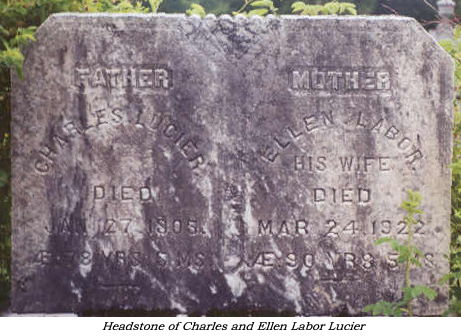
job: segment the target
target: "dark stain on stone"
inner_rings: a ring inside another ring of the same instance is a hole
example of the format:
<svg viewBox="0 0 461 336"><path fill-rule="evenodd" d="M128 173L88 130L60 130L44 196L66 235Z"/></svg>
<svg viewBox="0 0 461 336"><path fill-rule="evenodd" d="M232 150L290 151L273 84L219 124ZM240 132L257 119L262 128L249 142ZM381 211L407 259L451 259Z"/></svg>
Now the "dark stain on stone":
<svg viewBox="0 0 461 336"><path fill-rule="evenodd" d="M61 68L61 70L64 66L65 61L67 52L67 46L63 46L65 47L59 49L59 64Z"/></svg>
<svg viewBox="0 0 461 336"><path fill-rule="evenodd" d="M77 295L75 291L79 291L81 287L82 279L78 272L80 264L80 256L84 249L85 236L81 234L75 234L63 232L57 232L49 235L47 249L43 253L49 254L49 259L42 254L39 260L42 268L39 287L44 299L48 304L46 308L47 312L59 311L66 312L78 309L77 299ZM52 228L59 228L63 219L72 222L79 222L85 217L82 211L85 203L84 195L81 195L76 203L72 204L73 197L69 194L70 190L76 191L82 187L86 182L86 174L76 166L66 172L67 179L70 183L67 186L62 177L58 177L49 183L47 192L49 199L61 200L59 202L50 204L50 222L47 224ZM68 208L64 207L68 203ZM47 291L42 289L47 287Z"/></svg>
<svg viewBox="0 0 461 336"><path fill-rule="evenodd" d="M451 132L452 121L450 117L445 110L446 101L447 101L449 79L447 75L448 72L445 69L440 72L439 88L440 86L440 102L437 107L436 116L437 123L436 127L438 144L439 156L439 160L442 164L444 169L451 163L452 137Z"/></svg>

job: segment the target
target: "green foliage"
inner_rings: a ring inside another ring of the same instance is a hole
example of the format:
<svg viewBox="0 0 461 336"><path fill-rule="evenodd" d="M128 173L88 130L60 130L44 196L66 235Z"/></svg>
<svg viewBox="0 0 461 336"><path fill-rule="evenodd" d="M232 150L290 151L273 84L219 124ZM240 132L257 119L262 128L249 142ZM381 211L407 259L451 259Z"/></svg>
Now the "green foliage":
<svg viewBox="0 0 461 336"><path fill-rule="evenodd" d="M150 8L150 12L155 13L157 13L160 5L162 4L163 0L148 0L148 1Z"/></svg>
<svg viewBox="0 0 461 336"><path fill-rule="evenodd" d="M12 48L5 42L4 44L5 50L0 51L0 66L3 66L11 68L15 68L19 75L22 77L22 65L24 60L24 56L18 48Z"/></svg>
<svg viewBox="0 0 461 336"><path fill-rule="evenodd" d="M406 243L404 245L395 239L387 237L383 237L375 241L375 244L378 245L386 243L390 245L391 248L399 254L396 262L403 263L407 261L412 265L419 266L420 268L421 264L419 260L423 255L422 251L413 245L408 246Z"/></svg>
<svg viewBox="0 0 461 336"><path fill-rule="evenodd" d="M22 65L24 58L19 48L34 40L34 33L37 25L44 21L52 13L67 11L90 12L114 12L118 13L137 12L141 13L156 12L163 0L151 0L147 1L148 5L143 0L27 0L9 1L1 0L0 5L0 39L2 43L0 47L0 67L7 68L15 68L18 73L22 74Z"/></svg>
<svg viewBox="0 0 461 336"><path fill-rule="evenodd" d="M134 12L145 13L149 12L153 8L157 9L161 1L149 1L150 5L149 7L145 6L141 0L120 0L116 1L108 0L83 0L83 6L82 10L89 12L102 12L125 13Z"/></svg>
<svg viewBox="0 0 461 336"><path fill-rule="evenodd" d="M263 16L269 14L274 14L279 10L274 4L272 0L243 0L244 2L242 6L236 11L231 13L235 15L240 14L248 16L252 16L256 15L259 16Z"/></svg>
<svg viewBox="0 0 461 336"><path fill-rule="evenodd" d="M17 32L15 37L14 37L9 41L9 45L12 47L20 47L25 45L31 41L35 41L35 39L34 34L36 30L36 26L30 26L26 28L18 28Z"/></svg>
<svg viewBox="0 0 461 336"><path fill-rule="evenodd" d="M440 41L439 43L453 58L455 62L455 89L458 94L461 87L461 29L461 25L457 25L454 30L454 39L448 39ZM459 99L455 99L455 105L460 103ZM456 126L460 126L457 123Z"/></svg>
<svg viewBox="0 0 461 336"><path fill-rule="evenodd" d="M0 25L0 33L2 36L1 41L5 49L0 51L0 65L9 68L14 68L22 78L22 64L24 60L24 57L21 52L20 48L25 45L29 42L35 40L34 35L36 28L35 26L30 26L26 28L18 28L15 35L7 41L8 35L8 31Z"/></svg>
<svg viewBox="0 0 461 336"><path fill-rule="evenodd" d="M207 13L219 14L232 13L238 11L238 9L242 7L243 0L168 0L163 2L160 10L164 12L185 12L188 8L189 10L192 3L199 3L202 7L206 9ZM378 9L378 0L343 0L350 3L354 3L358 12L362 14L372 14ZM292 14L292 9L291 7L293 3L300 0L272 0L275 8L277 8L277 14ZM305 0L304 2L314 5L322 5L333 0ZM250 11L252 8L248 8Z"/></svg>
<svg viewBox="0 0 461 336"><path fill-rule="evenodd" d="M248 12L249 17L250 16L255 15L265 15L269 13L275 13L278 9L274 6L273 1L269 0L258 0L256 1L255 1L250 4L253 9Z"/></svg>
<svg viewBox="0 0 461 336"><path fill-rule="evenodd" d="M402 309L405 304L405 303L400 301L398 302L378 301L380 302L374 303L376 304L367 305L363 310L363 312L371 313L374 316L382 316L380 315L389 316L394 316L399 317L403 315L403 309Z"/></svg>
<svg viewBox="0 0 461 336"><path fill-rule="evenodd" d="M357 11L354 3L344 2L340 2L336 1L331 1L321 5L317 4L309 4L299 1L292 3L292 13L296 14L305 15L356 15ZM233 15L237 15L254 16L252 15L263 16L269 14L278 14L279 9L272 0L243 0L243 3L240 8L232 12ZM189 15L197 15L204 17L206 14L204 7L200 4L192 3L190 7L186 12Z"/></svg>
<svg viewBox="0 0 461 336"><path fill-rule="evenodd" d="M407 199L403 201L401 207L405 212L404 220L408 228L408 237L406 241L402 243L395 239L388 237L379 238L375 243L376 245L389 244L392 249L398 253L397 262L404 265L405 273L405 280L400 301L395 302L381 301L374 304L367 305L363 310L374 315L397 316L402 316L404 315L413 316L412 304L413 300L420 297L424 297L428 300L434 300L437 295L436 291L424 285L412 285L410 277L410 272L413 267L421 267L420 259L423 257L423 252L413 244L414 225L418 223L418 216L423 213L419 207L422 200L421 195L417 192L409 190L407 193Z"/></svg>
<svg viewBox="0 0 461 336"><path fill-rule="evenodd" d="M206 16L206 12L204 8L200 5L195 3L192 3L190 8L186 12L187 15L197 15L203 18L204 17Z"/></svg>
<svg viewBox="0 0 461 336"><path fill-rule="evenodd" d="M292 4L292 12L296 14L305 15L356 15L357 13L355 4L347 2L342 2L334 1L326 3L322 5L314 4L307 4L301 1L298 1Z"/></svg>
<svg viewBox="0 0 461 336"><path fill-rule="evenodd" d="M418 285L411 287L404 287L402 291L403 296L402 299L396 302L380 301L374 304L368 305L362 310L375 316L381 316L379 315L400 317L409 312L408 306L412 300L422 296L429 300L433 300L437 297L437 292L429 287L420 285Z"/></svg>

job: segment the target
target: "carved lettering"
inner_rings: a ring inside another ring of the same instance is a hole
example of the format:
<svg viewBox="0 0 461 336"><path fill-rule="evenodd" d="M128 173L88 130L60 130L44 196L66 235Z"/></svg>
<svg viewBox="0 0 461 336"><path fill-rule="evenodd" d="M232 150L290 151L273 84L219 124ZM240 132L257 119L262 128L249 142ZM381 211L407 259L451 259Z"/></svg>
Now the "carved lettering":
<svg viewBox="0 0 461 336"><path fill-rule="evenodd" d="M75 77L74 85L78 87L82 86L88 88L95 88L100 87L114 89L120 89L130 87L141 89L171 89L173 85L173 80L172 71L166 67L160 66L136 67L138 66L126 67L98 67L79 68L75 69Z"/></svg>
<svg viewBox="0 0 461 336"><path fill-rule="evenodd" d="M387 91L391 89L391 76L388 71L380 70L365 70L361 69L353 70L338 69L332 70L316 68L312 68L299 70L291 70L289 78L290 88L299 91L326 91L338 93L363 90L366 91Z"/></svg>

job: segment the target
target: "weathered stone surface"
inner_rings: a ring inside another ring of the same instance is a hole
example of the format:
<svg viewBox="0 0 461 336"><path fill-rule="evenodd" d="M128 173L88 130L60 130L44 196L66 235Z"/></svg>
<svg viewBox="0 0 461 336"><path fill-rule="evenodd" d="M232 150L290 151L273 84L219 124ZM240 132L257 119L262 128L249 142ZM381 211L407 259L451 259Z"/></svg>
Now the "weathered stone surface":
<svg viewBox="0 0 461 336"><path fill-rule="evenodd" d="M395 300L403 283L403 273L389 247L373 245L376 238L388 236L404 240L407 234L400 205L408 189L421 191L424 211L414 239L423 252L422 268L411 273L416 284L433 284L448 271L447 253L449 241L451 133L452 119L452 61L413 19L392 17L357 17L207 18L187 17L180 15L54 15L38 31L38 41L26 50L25 80L14 78L13 151L13 309L17 312L57 312L114 309L172 310L188 313L206 313L212 310L263 310L284 311L308 315L359 314L364 306L382 299ZM419 305L418 314L440 314L447 304L447 289L438 287L439 295L435 303Z"/></svg>

